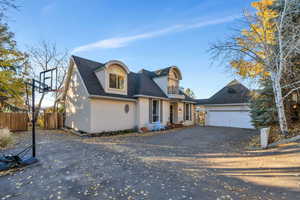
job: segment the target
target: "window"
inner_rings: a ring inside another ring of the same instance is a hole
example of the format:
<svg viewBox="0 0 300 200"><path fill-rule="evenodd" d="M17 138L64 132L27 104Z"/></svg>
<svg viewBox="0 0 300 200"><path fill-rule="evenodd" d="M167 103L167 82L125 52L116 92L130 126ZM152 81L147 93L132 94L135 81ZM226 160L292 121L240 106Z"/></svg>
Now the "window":
<svg viewBox="0 0 300 200"><path fill-rule="evenodd" d="M115 89L124 89L124 77L116 74L111 74L113 73L109 74L109 87Z"/></svg>
<svg viewBox="0 0 300 200"><path fill-rule="evenodd" d="M191 104L185 104L185 120L191 120L192 113L191 108Z"/></svg>
<svg viewBox="0 0 300 200"><path fill-rule="evenodd" d="M159 100L152 100L152 122L158 122L159 120Z"/></svg>

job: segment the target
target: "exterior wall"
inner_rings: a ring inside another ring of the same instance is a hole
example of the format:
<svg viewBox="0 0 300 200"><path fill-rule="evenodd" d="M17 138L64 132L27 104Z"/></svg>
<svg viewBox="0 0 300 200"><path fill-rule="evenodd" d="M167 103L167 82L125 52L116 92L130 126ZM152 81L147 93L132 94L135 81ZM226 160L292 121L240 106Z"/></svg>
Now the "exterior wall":
<svg viewBox="0 0 300 200"><path fill-rule="evenodd" d="M149 116L149 98L138 98L137 105L137 124L138 128L147 127L148 127L150 123ZM170 121L169 118L170 113L169 112L170 102L166 100L163 100L162 103L163 108L162 109L162 124L165 125Z"/></svg>
<svg viewBox="0 0 300 200"><path fill-rule="evenodd" d="M156 84L160 87L165 94L167 94L168 86L168 77L166 76L161 76L163 77L158 77L153 79Z"/></svg>
<svg viewBox="0 0 300 200"><path fill-rule="evenodd" d="M90 122L91 118L90 112L91 110L87 92L85 88L82 80L76 67L75 66L70 80L69 87L69 88L66 95L66 115L65 124L66 126L75 130L78 131L90 132L91 125Z"/></svg>
<svg viewBox="0 0 300 200"><path fill-rule="evenodd" d="M170 122L170 102L165 100L163 100L163 119L162 123L165 125L167 125L168 122Z"/></svg>
<svg viewBox="0 0 300 200"><path fill-rule="evenodd" d="M137 124L138 128L147 127L147 126L149 123L149 99L147 98L138 98L137 105Z"/></svg>
<svg viewBox="0 0 300 200"><path fill-rule="evenodd" d="M97 133L107 131L116 131L121 130L132 129L137 126L137 122L136 115L137 111L136 102L129 101L125 101L106 99L91 99L91 133ZM125 105L129 105L129 111L127 114L125 111Z"/></svg>

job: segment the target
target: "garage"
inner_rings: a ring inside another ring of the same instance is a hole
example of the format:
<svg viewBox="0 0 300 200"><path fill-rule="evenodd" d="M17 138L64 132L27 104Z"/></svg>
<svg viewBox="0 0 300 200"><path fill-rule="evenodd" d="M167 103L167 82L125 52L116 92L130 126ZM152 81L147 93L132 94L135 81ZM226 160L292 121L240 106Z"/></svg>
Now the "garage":
<svg viewBox="0 0 300 200"><path fill-rule="evenodd" d="M200 123L206 126L220 126L225 127L248 128L254 128L251 122L250 109L250 90L242 84L236 80L231 82L208 99L198 99L196 107L197 107L196 111L198 111L199 115L204 116L204 123Z"/></svg>
<svg viewBox="0 0 300 200"><path fill-rule="evenodd" d="M208 110L207 109L205 121L206 120L205 124L208 126L218 126L229 127L248 128L254 128L251 123L251 118L248 110Z"/></svg>

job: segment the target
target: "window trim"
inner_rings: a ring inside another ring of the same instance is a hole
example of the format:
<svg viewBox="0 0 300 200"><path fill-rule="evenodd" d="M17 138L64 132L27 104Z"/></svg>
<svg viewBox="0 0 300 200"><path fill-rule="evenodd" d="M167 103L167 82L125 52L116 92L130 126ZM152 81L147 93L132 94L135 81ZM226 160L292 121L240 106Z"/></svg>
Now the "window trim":
<svg viewBox="0 0 300 200"><path fill-rule="evenodd" d="M192 119L192 104L188 103L186 103L185 106L185 114L184 119L187 121L191 121Z"/></svg>
<svg viewBox="0 0 300 200"><path fill-rule="evenodd" d="M151 105L152 109L151 111L152 113L152 123L155 123L160 122L160 100L158 99L152 99L151 104L152 102L152 107ZM154 115L154 106L153 106L155 101L157 102L156 107L157 105L157 110L156 108L157 112L156 115ZM154 117L156 117L157 120L155 122Z"/></svg>

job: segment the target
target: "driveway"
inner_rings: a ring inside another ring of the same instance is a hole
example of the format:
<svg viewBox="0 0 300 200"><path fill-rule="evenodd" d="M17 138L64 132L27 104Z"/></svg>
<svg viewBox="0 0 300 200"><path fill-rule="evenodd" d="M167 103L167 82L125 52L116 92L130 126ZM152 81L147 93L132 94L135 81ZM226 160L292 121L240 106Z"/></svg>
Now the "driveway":
<svg viewBox="0 0 300 200"><path fill-rule="evenodd" d="M261 151L246 151L244 147L249 137L258 133L251 130L230 128L202 127L196 127L164 133L131 134L122 136L90 138L83 138L58 131L39 131L38 136L38 157L41 161L37 164L26 168L13 174L0 177L0 199L32 200L51 199L63 199L74 200L93 199L98 200L105 199L139 199L169 200L186 199L246 199L300 199L300 145L296 143L276 149ZM25 133L19 133L19 147L30 143L30 137Z"/></svg>

